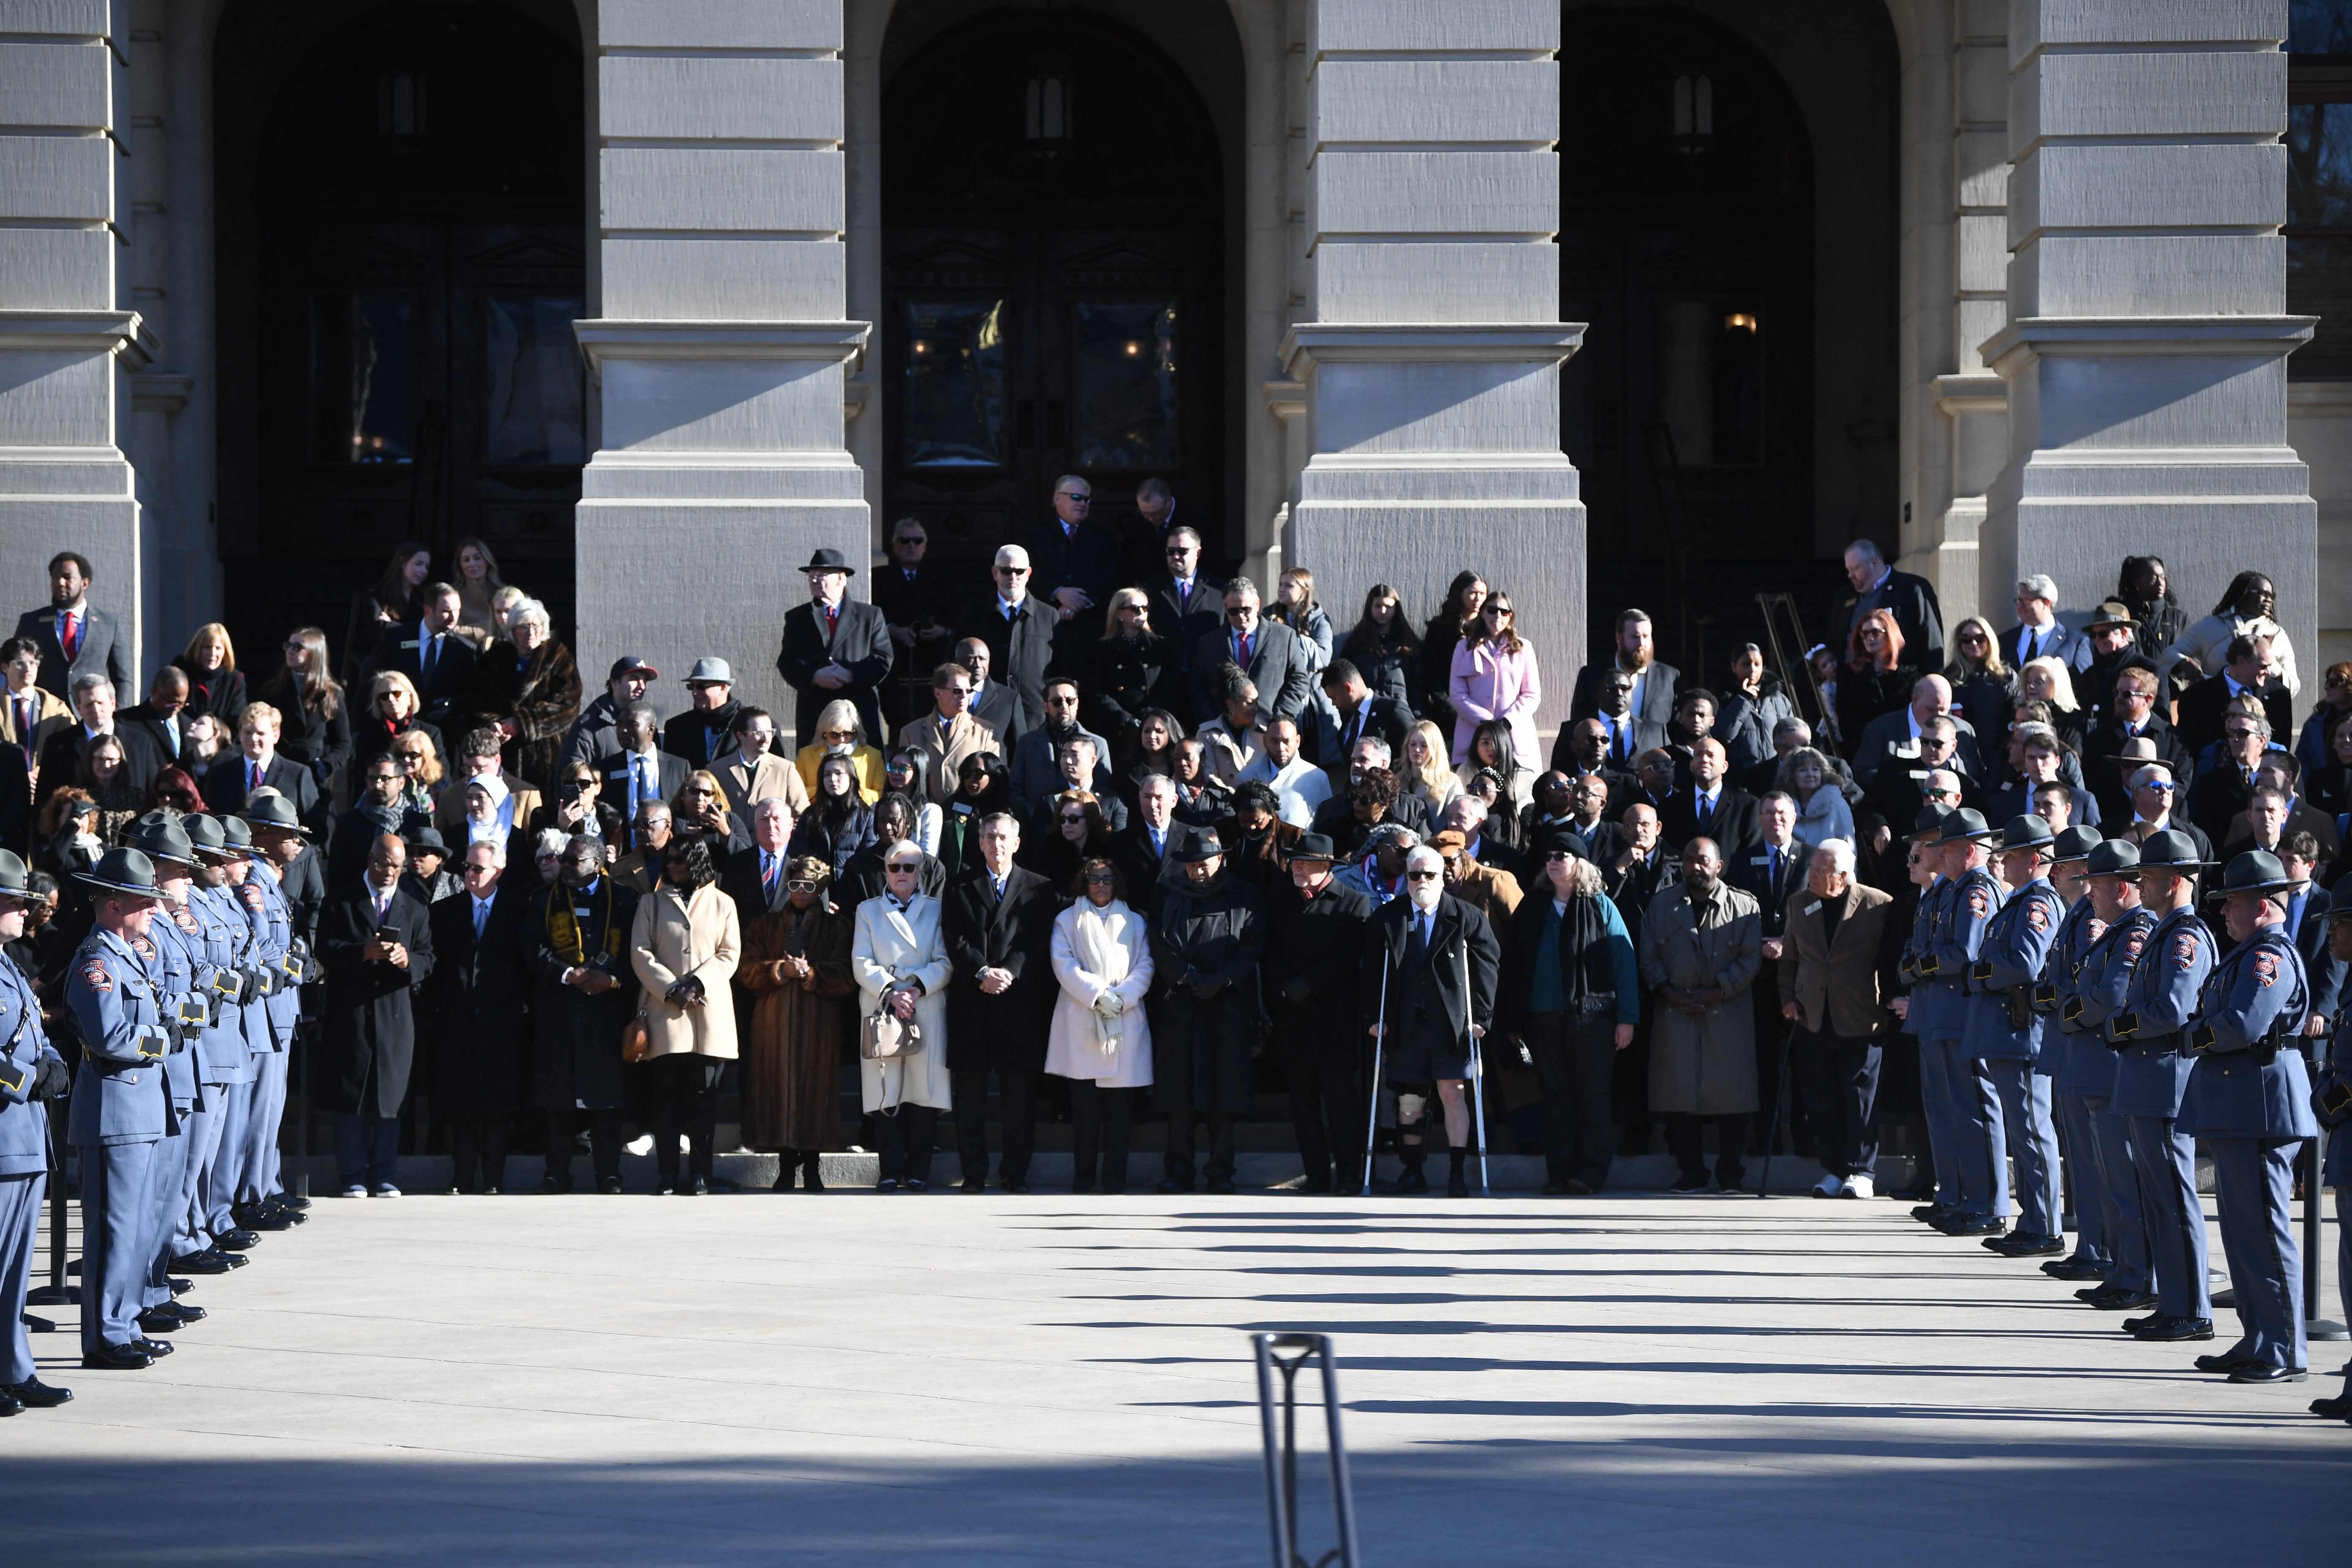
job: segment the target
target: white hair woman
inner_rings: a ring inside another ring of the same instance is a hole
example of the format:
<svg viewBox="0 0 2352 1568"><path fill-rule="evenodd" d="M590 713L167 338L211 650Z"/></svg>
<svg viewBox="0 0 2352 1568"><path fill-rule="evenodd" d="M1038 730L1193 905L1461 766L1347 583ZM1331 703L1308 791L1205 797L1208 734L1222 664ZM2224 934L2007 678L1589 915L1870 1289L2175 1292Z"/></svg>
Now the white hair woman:
<svg viewBox="0 0 2352 1568"><path fill-rule="evenodd" d="M910 1056L885 1061L863 1060L860 1070L863 1108L875 1118L881 1162L880 1192L927 1190L937 1117L952 1106L947 1057L947 984L953 973L942 932L940 902L919 890L924 853L913 841L901 839L889 846L884 856L885 892L857 905L851 963L865 1015L887 1008L896 1018L915 1024L922 1035L921 1049Z"/></svg>

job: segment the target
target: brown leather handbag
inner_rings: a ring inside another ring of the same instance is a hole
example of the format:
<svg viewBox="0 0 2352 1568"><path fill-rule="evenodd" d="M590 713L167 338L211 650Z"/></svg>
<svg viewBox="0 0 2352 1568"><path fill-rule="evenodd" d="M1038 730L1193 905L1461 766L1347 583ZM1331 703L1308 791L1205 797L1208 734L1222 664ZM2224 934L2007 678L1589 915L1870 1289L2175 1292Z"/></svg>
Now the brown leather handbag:
<svg viewBox="0 0 2352 1568"><path fill-rule="evenodd" d="M645 1060L651 1053L650 1029L647 1016L641 1010L624 1028L621 1046L623 1062L633 1064Z"/></svg>

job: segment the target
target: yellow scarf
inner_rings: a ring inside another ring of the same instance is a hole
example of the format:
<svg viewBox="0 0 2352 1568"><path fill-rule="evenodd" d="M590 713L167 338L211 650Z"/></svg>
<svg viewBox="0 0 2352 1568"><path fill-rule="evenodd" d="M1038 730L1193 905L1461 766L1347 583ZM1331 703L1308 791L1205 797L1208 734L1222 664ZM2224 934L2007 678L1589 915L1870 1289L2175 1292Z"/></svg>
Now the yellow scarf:
<svg viewBox="0 0 2352 1568"><path fill-rule="evenodd" d="M551 941L558 953L567 963L575 965L585 962L583 933L572 908L575 890L560 884L551 890L548 907L547 926ZM621 954L623 937L612 917L612 879L604 875L600 879L604 928L604 952L616 960Z"/></svg>

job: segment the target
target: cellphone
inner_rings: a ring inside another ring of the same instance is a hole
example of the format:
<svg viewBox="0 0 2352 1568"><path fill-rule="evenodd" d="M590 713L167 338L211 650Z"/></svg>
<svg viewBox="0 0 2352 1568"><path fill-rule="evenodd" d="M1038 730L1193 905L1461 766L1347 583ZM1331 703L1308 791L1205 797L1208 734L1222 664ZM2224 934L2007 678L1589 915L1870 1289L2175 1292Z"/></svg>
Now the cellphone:
<svg viewBox="0 0 2352 1568"><path fill-rule="evenodd" d="M401 942L400 933L392 928L379 927L373 932L373 940L382 944L395 945Z"/></svg>

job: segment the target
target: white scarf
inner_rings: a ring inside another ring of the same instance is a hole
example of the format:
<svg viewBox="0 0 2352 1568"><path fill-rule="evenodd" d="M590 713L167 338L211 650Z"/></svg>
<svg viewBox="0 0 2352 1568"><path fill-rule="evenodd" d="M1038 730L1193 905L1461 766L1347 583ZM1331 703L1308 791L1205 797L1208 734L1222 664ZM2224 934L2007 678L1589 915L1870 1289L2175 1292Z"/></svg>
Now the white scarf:
<svg viewBox="0 0 2352 1568"><path fill-rule="evenodd" d="M1119 933L1135 916L1123 901L1114 899L1111 903L1099 909L1086 901L1079 904L1073 924L1073 944L1081 970L1100 981L1106 989L1115 989L1130 973L1130 954ZM1114 1057L1125 1036L1126 1012L1111 1017L1089 1009L1097 1046L1107 1058Z"/></svg>

